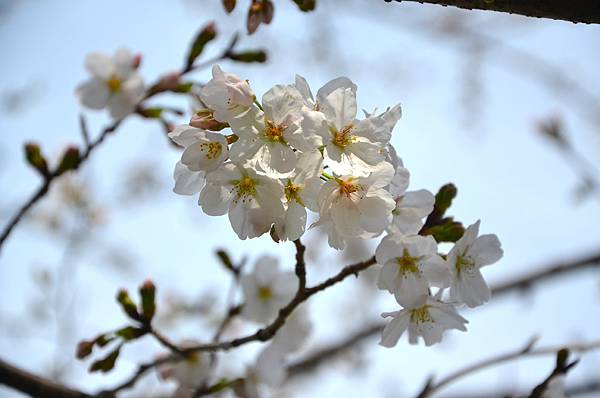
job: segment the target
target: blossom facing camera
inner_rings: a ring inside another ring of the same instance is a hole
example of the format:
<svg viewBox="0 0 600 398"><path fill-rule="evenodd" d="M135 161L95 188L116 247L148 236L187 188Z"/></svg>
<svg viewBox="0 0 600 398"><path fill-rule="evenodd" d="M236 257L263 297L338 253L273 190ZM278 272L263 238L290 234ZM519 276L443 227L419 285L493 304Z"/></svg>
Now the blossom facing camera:
<svg viewBox="0 0 600 398"><path fill-rule="evenodd" d="M493 234L482 235L478 237L480 221L479 220L466 229L462 238L458 240L447 256L447 260L452 274L452 279L450 289L450 299L456 302L464 304L472 308L486 303L490 298L491 292L481 273L480 268L497 262L503 255L501 244L497 236Z"/></svg>
<svg viewBox="0 0 600 398"><path fill-rule="evenodd" d="M268 256L263 256L257 260L251 273L243 275L241 279L241 283L244 299L244 303L241 314L245 319L259 323L269 323L275 318L279 310L289 303L298 288L298 282L297 278L293 272L283 271L279 270L277 258Z"/></svg>
<svg viewBox="0 0 600 398"><path fill-rule="evenodd" d="M76 89L76 95L83 106L93 109L98 110L108 108L110 114L113 119L121 119L134 111L137 105L144 95L144 82L137 70L139 63L139 58L135 56L127 49L121 47L112 57L104 53L96 52L89 54L85 61L85 67L91 75L90 79L80 84Z"/></svg>
<svg viewBox="0 0 600 398"><path fill-rule="evenodd" d="M431 236L424 237L417 235L408 236L396 235L387 235L376 249L376 261L383 266L378 276L377 285L379 289L386 290L394 295L398 303L405 307L410 307L428 293L430 285L442 288L447 286L449 282L449 272L446 262L437 254L437 244Z"/></svg>

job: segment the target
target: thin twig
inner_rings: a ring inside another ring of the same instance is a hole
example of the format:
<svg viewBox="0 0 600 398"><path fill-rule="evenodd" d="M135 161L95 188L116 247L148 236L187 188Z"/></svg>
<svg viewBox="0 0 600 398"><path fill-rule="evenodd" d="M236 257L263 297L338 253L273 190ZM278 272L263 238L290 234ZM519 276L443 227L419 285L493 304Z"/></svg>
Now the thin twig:
<svg viewBox="0 0 600 398"><path fill-rule="evenodd" d="M536 284L542 282L586 269L600 266L600 252L593 253L571 261L566 261L553 264L543 268L539 271L534 272L500 284L492 288L492 294L493 300L510 293L521 291L525 291L531 288ZM349 336L336 343L315 352L306 358L301 360L290 366L289 370L290 377L292 377L306 373L315 369L328 361L333 359L338 355L354 347L367 339L380 335L385 325L384 323L379 323L368 326Z"/></svg>
<svg viewBox="0 0 600 398"><path fill-rule="evenodd" d="M461 378L489 367L496 365L515 359L536 356L541 356L555 354L562 349L567 349L570 351L582 353L583 352L595 350L600 348L600 340L582 343L574 343L556 346L533 349L529 343L525 348L520 348L517 350L483 360L456 371L447 376L436 383L430 383L418 396L418 398L425 398L438 391L447 385Z"/></svg>

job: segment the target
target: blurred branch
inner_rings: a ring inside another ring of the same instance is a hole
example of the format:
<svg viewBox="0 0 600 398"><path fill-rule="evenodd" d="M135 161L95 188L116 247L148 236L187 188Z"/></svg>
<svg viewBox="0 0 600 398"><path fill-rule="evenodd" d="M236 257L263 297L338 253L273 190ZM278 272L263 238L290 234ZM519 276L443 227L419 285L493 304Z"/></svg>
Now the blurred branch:
<svg viewBox="0 0 600 398"><path fill-rule="evenodd" d="M39 377L21 369L16 368L0 359L0 383L19 391L32 397L37 398L92 398L89 395L52 382L52 381Z"/></svg>
<svg viewBox="0 0 600 398"><path fill-rule="evenodd" d="M511 360L535 356L541 356L555 354L564 349L575 352L582 353L588 351L595 350L600 348L600 341L591 341L593 342L575 343L554 347L546 347L537 349L533 349L533 342L528 342L526 346L515 351L489 358L460 369L435 383L430 379L424 389L416 398L425 398L449 384L461 378L481 370L485 368L500 364Z"/></svg>
<svg viewBox="0 0 600 398"><path fill-rule="evenodd" d="M405 0L403 1L416 2L423 4L435 4L445 6L452 6L464 9L474 10L483 10L494 11L533 17L568 21L576 23L600 23L600 2L587 0L573 0L569 1L561 0L497 0ZM403 0L384 0L387 2L400 2Z"/></svg>
<svg viewBox="0 0 600 398"><path fill-rule="evenodd" d="M58 168L45 177L43 184L34 193L31 197L17 212L9 222L0 235L0 249L13 229L36 203L45 196L53 182L63 174ZM78 167L88 159L91 154L104 140L109 134L115 131L124 119L120 119L105 127L97 138L86 146L84 152L80 155L79 160Z"/></svg>
<svg viewBox="0 0 600 398"><path fill-rule="evenodd" d="M456 395L448 396L445 398L479 398L483 396L489 398L525 397L527 394L513 390L506 390L504 391L495 391L471 393L469 392L460 393ZM598 392L600 392L600 381L591 379L577 384L567 388L565 392L570 397Z"/></svg>
<svg viewBox="0 0 600 398"><path fill-rule="evenodd" d="M574 260L556 263L550 265L540 270L500 284L492 288L492 296L496 298L505 294L517 291L524 291L531 288L538 283L589 268L600 266L600 251ZM381 333L385 325L382 323L371 325L351 335L337 343L317 351L311 355L291 365L288 369L290 378L304 374L314 370L319 366L361 343L365 340L373 337Z"/></svg>

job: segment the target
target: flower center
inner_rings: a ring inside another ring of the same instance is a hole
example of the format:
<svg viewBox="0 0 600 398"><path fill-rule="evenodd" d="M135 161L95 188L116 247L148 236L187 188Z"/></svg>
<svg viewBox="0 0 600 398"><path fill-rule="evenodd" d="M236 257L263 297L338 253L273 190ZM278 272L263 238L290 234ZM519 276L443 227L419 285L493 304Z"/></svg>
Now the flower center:
<svg viewBox="0 0 600 398"><path fill-rule="evenodd" d="M254 196L256 193L256 182L250 177L246 176L240 180L235 184L235 188L237 192L238 198L243 197Z"/></svg>
<svg viewBox="0 0 600 398"><path fill-rule="evenodd" d="M112 75L106 82L111 92L117 92L121 90L122 84L121 80L115 75Z"/></svg>
<svg viewBox="0 0 600 398"><path fill-rule="evenodd" d="M294 200L298 203L304 206L301 199L299 195L299 193L302 188L300 185L293 184L291 180L288 180L288 181L285 187L284 186L284 191L287 201L290 202Z"/></svg>
<svg viewBox="0 0 600 398"><path fill-rule="evenodd" d="M428 306L424 304L424 306L410 310L410 322L418 324L422 323L431 322L432 320L428 310Z"/></svg>
<svg viewBox="0 0 600 398"><path fill-rule="evenodd" d="M332 141L333 145L343 149L349 145L354 141L354 136L350 134L353 128L353 124L349 124L351 125L345 126L340 132L334 127L330 127L330 130L333 136Z"/></svg>
<svg viewBox="0 0 600 398"><path fill-rule="evenodd" d="M257 294L258 298L262 301L266 301L272 298L273 296L272 292L270 288L266 286L263 286L259 288Z"/></svg>
<svg viewBox="0 0 600 398"><path fill-rule="evenodd" d="M418 262L418 258L414 257L411 257L407 249L403 249L403 257L397 257L396 259L399 269L400 273L404 276L409 273L415 273L415 274L419 273Z"/></svg>
<svg viewBox="0 0 600 398"><path fill-rule="evenodd" d="M350 198L353 193L357 192L362 190L364 188L362 186L358 184L352 183L353 178L351 178L346 181L340 179L336 179L339 185L339 191L340 195L344 195L349 198Z"/></svg>
<svg viewBox="0 0 600 398"><path fill-rule="evenodd" d="M272 121L265 119L265 128L264 132L265 136L269 141L274 142L278 142L285 143L283 136L283 131L288 127L284 125L277 125Z"/></svg>
<svg viewBox="0 0 600 398"><path fill-rule="evenodd" d="M200 353L194 352L187 354L185 358L185 361L191 364L197 364L200 362L201 358L199 354Z"/></svg>
<svg viewBox="0 0 600 398"><path fill-rule="evenodd" d="M474 265L474 261L470 258L466 256L462 255L457 255L456 260L455 267L457 274L459 274L463 271L467 271L467 272L473 269Z"/></svg>
<svg viewBox="0 0 600 398"><path fill-rule="evenodd" d="M222 150L222 146L221 143L217 142L211 142L207 143L201 143L200 145L201 151L205 152L206 154L207 159L211 160L217 158L220 154Z"/></svg>

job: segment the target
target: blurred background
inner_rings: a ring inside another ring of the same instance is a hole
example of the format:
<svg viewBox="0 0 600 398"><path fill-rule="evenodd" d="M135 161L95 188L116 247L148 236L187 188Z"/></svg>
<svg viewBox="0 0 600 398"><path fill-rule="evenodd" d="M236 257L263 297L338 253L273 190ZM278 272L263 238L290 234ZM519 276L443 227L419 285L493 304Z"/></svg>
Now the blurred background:
<svg viewBox="0 0 600 398"><path fill-rule="evenodd" d="M81 109L73 90L87 76L82 63L91 50L112 53L122 45L144 55L140 71L148 84L164 73L180 69L194 34L213 19L220 34L199 61L221 52L236 31L242 32L239 48L265 48L269 57L265 64L222 63L223 68L249 80L257 95L276 84L292 83L296 73L306 77L314 91L333 77L348 76L358 85L358 107L370 111L402 103L404 113L391 140L411 174L411 188L435 191L449 181L459 188L450 213L467 226L481 218L481 233L497 233L506 253L500 262L483 270L491 287L551 265L592 255L600 250L600 173L600 26L423 5L343 0L320 2L314 12L302 13L292 1L276 2L273 22L247 37L244 25L249 2L241 1L230 16L218 1L178 0L118 1L0 0L0 217L2 227L41 181L23 160L22 147L26 141L38 141L49 158L56 159L69 143L81 144L78 116L83 112L94 137L109 120L106 115ZM169 143L162 123L133 116L103 144L81 170L62 179L7 240L0 257L0 357L37 374L90 392L109 387L126 378L142 363L165 351L149 337L125 347L115 369L107 375L87 373L88 362L74 358L76 343L128 323L113 298L120 287L133 291L148 277L158 286L158 328L175 341L209 339L226 309L230 277L213 253L224 248L236 262L252 263L262 254L278 256L282 267L293 269L293 244L275 244L269 236L240 242L225 217L204 216L195 198L172 194L172 170L181 152ZM272 391L267 396L409 397L421 391L429 375L443 376L471 362L522 347L535 335L543 346L600 339L600 278L597 268L589 268L492 299L489 305L461 312L469 320L468 333L449 332L436 347L410 346L404 337L393 350L379 347L376 333ZM381 321L380 312L397 310L393 298L375 288L376 267L313 298L308 305L314 326L310 340L297 360ZM526 391L542 381L554 367L553 356L516 361L479 372L444 389L438 396L487 396L507 390ZM310 230L303 239L308 248L308 283L315 283L337 272L344 265L370 257L378 241L354 243L343 254L330 249L319 230ZM600 354L586 353L568 378L567 385L575 389L599 378ZM151 373L123 397L166 397L174 387ZM222 374L235 374L251 363L260 343L222 356ZM183 96L163 94L151 102L189 110L193 104ZM226 334L232 338L256 327L237 320ZM193 81L210 80L209 67L192 74ZM0 385L0 398L22 396ZM169 118L169 122L186 122L188 118ZM600 396L598 390L580 396Z"/></svg>

